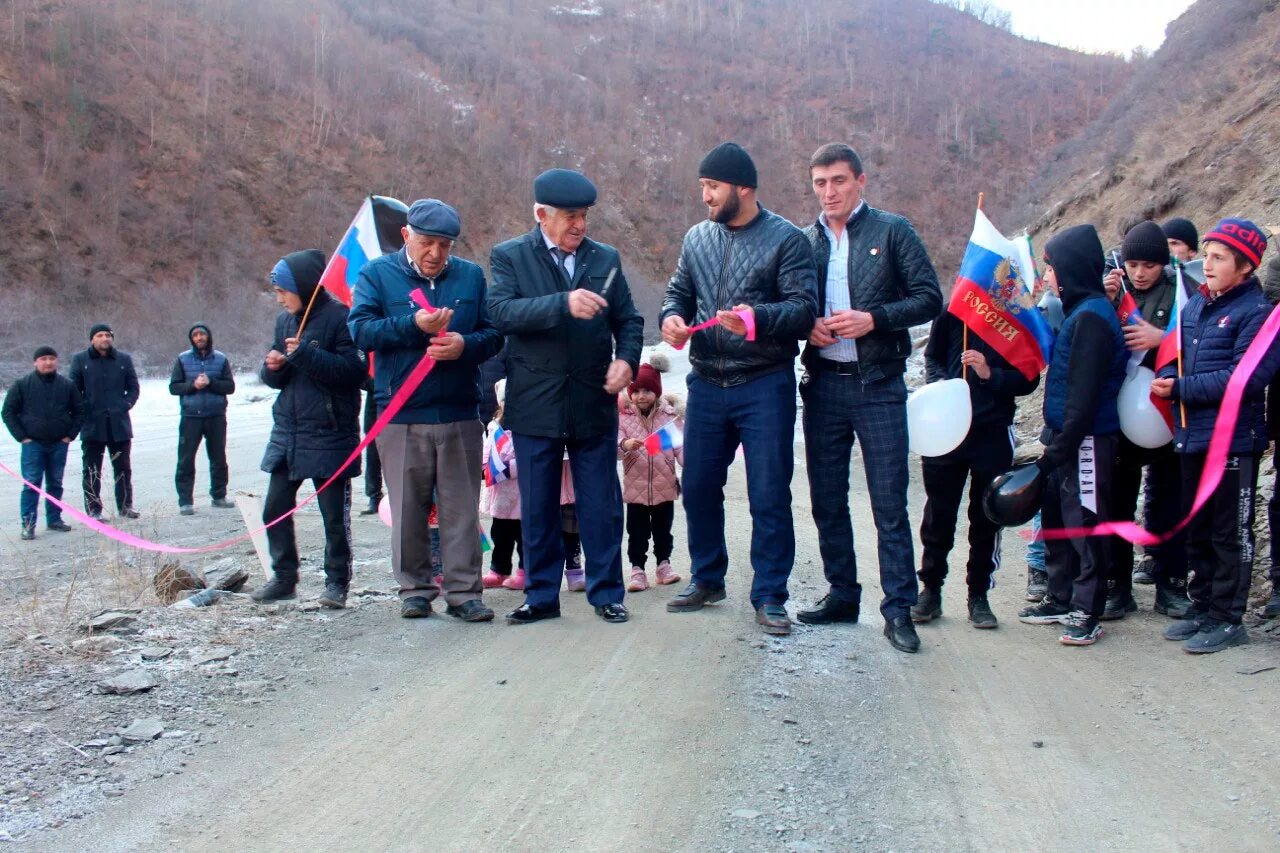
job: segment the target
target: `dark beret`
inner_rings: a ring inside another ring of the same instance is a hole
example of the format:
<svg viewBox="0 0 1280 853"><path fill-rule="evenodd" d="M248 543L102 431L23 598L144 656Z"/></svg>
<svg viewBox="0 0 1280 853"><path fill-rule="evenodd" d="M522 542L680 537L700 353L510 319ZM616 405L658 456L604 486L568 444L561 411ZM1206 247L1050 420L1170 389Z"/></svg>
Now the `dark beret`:
<svg viewBox="0 0 1280 853"><path fill-rule="evenodd" d="M460 233L461 227L460 216L453 207L437 199L420 199L410 206L407 216L407 224L412 231L422 235L443 237L455 241Z"/></svg>
<svg viewBox="0 0 1280 853"><path fill-rule="evenodd" d="M566 169L550 169L539 175L533 182L535 202L558 208L567 209L585 208L594 205L597 199L597 191L595 185L582 173Z"/></svg>

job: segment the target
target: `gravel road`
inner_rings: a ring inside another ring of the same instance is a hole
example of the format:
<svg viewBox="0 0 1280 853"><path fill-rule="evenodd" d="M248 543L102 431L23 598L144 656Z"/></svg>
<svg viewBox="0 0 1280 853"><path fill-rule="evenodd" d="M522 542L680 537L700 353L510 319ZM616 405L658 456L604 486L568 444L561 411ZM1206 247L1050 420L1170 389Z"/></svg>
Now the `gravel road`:
<svg viewBox="0 0 1280 853"><path fill-rule="evenodd" d="M1278 636L1255 628L1253 645L1197 660L1158 637L1166 621L1150 612L1151 588L1138 588L1142 613L1109 627L1103 643L1087 649L1062 648L1052 630L1017 624L1024 572L1021 539L1009 535L993 604L1002 622L997 631L975 632L965 622L962 582L947 585L944 619L921 628L924 650L912 657L889 648L873 605L859 624L820 629L800 626L791 638L769 639L756 631L746 599L749 518L740 463L727 487L733 567L727 603L696 614L666 614L673 587L630 595L631 623L602 624L579 595L563 594L564 619L532 626L467 625L445 618L401 621L393 601L383 598L339 614L297 614L307 623L254 636L238 664L241 679L268 679L280 689L261 703L210 697L218 711L216 731L177 771L157 773L56 829L25 835L8 847L35 850L941 850L1109 850L1276 849L1279 845L1280 669ZM136 461L144 529L173 542L208 541L241 529L235 514L202 509L195 521L178 517L170 499L173 426L147 418ZM8 595L49 585L77 559L92 560L100 547L79 531L30 543L0 540ZM794 482L798 543L792 609L812 602L824 591L802 464ZM263 402L246 403L232 433L232 488L262 485L255 469L265 422ZM358 583L390 588L385 529L374 519L357 519ZM869 602L875 603L874 535L861 486L853 501ZM500 613L519 604L519 594L501 590L486 597ZM918 520L923 497L918 481L912 487L912 517ZM309 572L306 593L319 591L319 574ZM683 522L678 522L677 556L684 555ZM17 497L0 486L0 506Z"/></svg>

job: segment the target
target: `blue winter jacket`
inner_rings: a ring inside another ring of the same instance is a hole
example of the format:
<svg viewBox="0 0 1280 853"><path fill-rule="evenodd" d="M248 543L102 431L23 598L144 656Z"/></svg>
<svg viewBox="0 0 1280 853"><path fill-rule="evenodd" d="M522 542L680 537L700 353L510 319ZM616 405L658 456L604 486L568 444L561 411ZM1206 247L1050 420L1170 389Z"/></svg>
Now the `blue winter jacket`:
<svg viewBox="0 0 1280 853"><path fill-rule="evenodd" d="M502 338L487 315L485 275L474 262L451 256L444 270L434 279L419 275L410 265L404 249L369 262L362 268L355 286L348 325L357 347L373 355L376 399L384 409L424 354L431 338L413 322L418 307L409 296L420 287L432 306L452 309L454 313L447 331L459 333L465 342L462 357L453 361L439 361L392 421L396 423L418 423L435 424L477 419L480 399L479 366L502 348Z"/></svg>
<svg viewBox="0 0 1280 853"><path fill-rule="evenodd" d="M197 350L194 345L179 355L172 368L169 386L170 394L180 397L181 416L188 418L199 418L225 415L228 403L227 396L235 392L235 381L231 365L224 353L213 348L212 334L207 325L202 323L192 326L188 334L189 340L197 329L203 329L208 336L208 349L204 351ZM195 381L200 374L206 375L210 382L203 388L196 388Z"/></svg>
<svg viewBox="0 0 1280 853"><path fill-rule="evenodd" d="M1251 278L1213 298L1205 285L1184 304L1180 320L1182 331L1182 377L1175 381L1172 394L1175 429L1175 451L1182 453L1204 453L1208 448L1228 381L1272 309L1262 292L1258 278ZM1249 380L1245 390L1230 449L1231 453L1256 453L1266 448L1268 441L1265 419L1265 389L1275 374L1280 360L1280 346L1273 345ZM1178 377L1177 363L1161 368L1160 378ZM1184 405L1186 418L1183 423L1182 410Z"/></svg>

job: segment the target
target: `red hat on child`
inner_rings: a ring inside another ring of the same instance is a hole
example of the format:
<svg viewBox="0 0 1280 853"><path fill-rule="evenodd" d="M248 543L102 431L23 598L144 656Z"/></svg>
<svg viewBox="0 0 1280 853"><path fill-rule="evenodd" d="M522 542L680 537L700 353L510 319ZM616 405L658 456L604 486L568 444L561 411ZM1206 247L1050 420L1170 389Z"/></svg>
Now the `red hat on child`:
<svg viewBox="0 0 1280 853"><path fill-rule="evenodd" d="M650 391L657 396L662 396L662 384L660 374L651 364L640 365L636 379L629 385L628 392L633 395L641 389Z"/></svg>

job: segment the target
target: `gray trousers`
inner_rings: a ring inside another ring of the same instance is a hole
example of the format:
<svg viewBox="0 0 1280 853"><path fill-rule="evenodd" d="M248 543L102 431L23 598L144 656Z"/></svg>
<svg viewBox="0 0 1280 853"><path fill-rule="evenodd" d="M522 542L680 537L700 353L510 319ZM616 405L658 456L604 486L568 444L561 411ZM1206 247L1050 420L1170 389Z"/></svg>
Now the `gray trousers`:
<svg viewBox="0 0 1280 853"><path fill-rule="evenodd" d="M443 565L443 593L447 604L454 606L482 597L479 519L480 464L482 451L482 427L477 419L440 424L389 424L376 439L392 517L392 572L400 587L400 599L418 596L433 600L442 593L434 582L428 517L434 494L438 509L441 560Z"/></svg>

